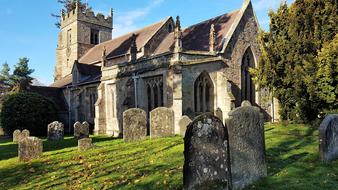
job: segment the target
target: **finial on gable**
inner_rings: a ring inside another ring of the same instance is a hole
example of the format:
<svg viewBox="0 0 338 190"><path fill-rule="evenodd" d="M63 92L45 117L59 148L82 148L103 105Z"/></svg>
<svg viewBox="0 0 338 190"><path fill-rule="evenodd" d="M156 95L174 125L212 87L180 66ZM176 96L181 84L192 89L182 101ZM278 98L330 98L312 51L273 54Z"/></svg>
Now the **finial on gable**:
<svg viewBox="0 0 338 190"><path fill-rule="evenodd" d="M175 27L179 29L180 31L181 29L181 25L180 18L178 15L176 18L176 23Z"/></svg>
<svg viewBox="0 0 338 190"><path fill-rule="evenodd" d="M102 57L105 58L106 56L106 47L104 46L102 50Z"/></svg>
<svg viewBox="0 0 338 190"><path fill-rule="evenodd" d="M137 58L137 51L138 53L137 45L136 41L137 37L135 33L134 32L131 38L132 42L131 40L130 53L130 61L132 62L136 62Z"/></svg>
<svg viewBox="0 0 338 190"><path fill-rule="evenodd" d="M212 54L216 53L216 35L215 28L214 24L211 24L210 30L209 43L209 49L210 53L214 53Z"/></svg>

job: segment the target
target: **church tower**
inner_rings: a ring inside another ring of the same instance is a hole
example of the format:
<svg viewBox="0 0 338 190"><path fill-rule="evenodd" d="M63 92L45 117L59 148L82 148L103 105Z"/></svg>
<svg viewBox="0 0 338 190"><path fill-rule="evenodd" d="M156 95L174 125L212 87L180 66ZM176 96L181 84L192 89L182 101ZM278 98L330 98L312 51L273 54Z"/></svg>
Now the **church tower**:
<svg viewBox="0 0 338 190"><path fill-rule="evenodd" d="M65 12L63 9L61 13L60 27L60 31L58 37L58 41L56 53L56 63L54 77L55 81L60 79L70 74L75 60L80 59L87 51L93 47L98 44L112 39L112 32L113 26L112 19L113 15L112 10L109 16L105 17L103 14L99 13L95 16L93 11L89 10L83 11L80 7L79 3L77 3L76 8L69 12Z"/></svg>

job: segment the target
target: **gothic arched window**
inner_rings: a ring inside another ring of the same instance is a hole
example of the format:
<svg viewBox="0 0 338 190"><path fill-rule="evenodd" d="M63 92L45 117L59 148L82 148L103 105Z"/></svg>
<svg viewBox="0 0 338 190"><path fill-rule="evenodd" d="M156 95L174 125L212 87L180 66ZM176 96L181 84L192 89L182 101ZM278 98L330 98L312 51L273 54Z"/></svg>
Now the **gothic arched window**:
<svg viewBox="0 0 338 190"><path fill-rule="evenodd" d="M250 48L248 48L243 56L241 68L241 95L242 101L247 100L251 102L253 105L255 102L255 86L253 82L252 77L249 71L250 68L254 68L255 67L255 63L253 54Z"/></svg>
<svg viewBox="0 0 338 190"><path fill-rule="evenodd" d="M148 110L149 112L158 107L160 107L164 105L163 98L163 81L162 77L152 77L154 78L145 79L146 86L147 88L148 106Z"/></svg>
<svg viewBox="0 0 338 190"><path fill-rule="evenodd" d="M213 112L214 98L214 86L212 81L208 73L207 72L203 72L196 80L194 84L194 101L195 113L198 114L208 112Z"/></svg>

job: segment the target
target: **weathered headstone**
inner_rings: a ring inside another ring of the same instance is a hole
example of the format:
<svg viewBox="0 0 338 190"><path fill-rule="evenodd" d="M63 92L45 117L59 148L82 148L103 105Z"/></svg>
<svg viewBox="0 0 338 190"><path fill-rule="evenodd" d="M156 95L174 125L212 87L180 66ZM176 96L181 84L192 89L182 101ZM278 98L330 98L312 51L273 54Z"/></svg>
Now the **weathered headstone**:
<svg viewBox="0 0 338 190"><path fill-rule="evenodd" d="M0 136L4 136L5 135L4 131L2 127L0 127Z"/></svg>
<svg viewBox="0 0 338 190"><path fill-rule="evenodd" d="M163 107L159 107L150 112L150 136L151 138L164 137L172 136L175 134L174 129L174 111L171 109Z"/></svg>
<svg viewBox="0 0 338 190"><path fill-rule="evenodd" d="M188 127L184 140L184 155L185 159L183 171L184 189L187 190L210 190L208 189L217 190L223 190L230 189L231 183L230 174L229 159L228 135L226 127L223 124L218 118L211 114L202 114L196 118Z"/></svg>
<svg viewBox="0 0 338 190"><path fill-rule="evenodd" d="M63 140L64 138L64 125L61 123L57 121L54 122L48 125L48 133L47 131L48 140L54 140L58 141L59 140Z"/></svg>
<svg viewBox="0 0 338 190"><path fill-rule="evenodd" d="M25 138L20 141L19 140L18 153L19 160L23 162L27 162L33 159L35 159L41 157L43 152L43 141L36 137L29 137Z"/></svg>
<svg viewBox="0 0 338 190"><path fill-rule="evenodd" d="M89 124L87 122L83 122L82 125L80 122L76 122L74 125L74 137L80 139L85 138L89 138Z"/></svg>
<svg viewBox="0 0 338 190"><path fill-rule="evenodd" d="M245 107L252 106L251 102L247 100L246 100L241 103L241 107Z"/></svg>
<svg viewBox="0 0 338 190"><path fill-rule="evenodd" d="M329 115L324 119L319 128L320 138L320 144L319 148L320 152L321 160L326 163L330 162L338 158L338 114L331 114L333 115Z"/></svg>
<svg viewBox="0 0 338 190"><path fill-rule="evenodd" d="M22 132L19 130L15 130L13 133L13 142L19 142L25 138L30 136L30 132L29 131L25 129L25 130L22 131Z"/></svg>
<svg viewBox="0 0 338 190"><path fill-rule="evenodd" d="M242 189L247 186L260 179L266 177L267 173L267 168L265 160L265 150L264 127L264 119L263 115L258 107L253 107L247 102L243 102L241 107L235 109L229 113L230 118L226 122L229 134L230 155L231 165L232 181L234 189Z"/></svg>
<svg viewBox="0 0 338 190"><path fill-rule="evenodd" d="M93 147L92 144L92 139L90 138L83 138L79 140L78 141L78 150L81 151L85 151Z"/></svg>
<svg viewBox="0 0 338 190"><path fill-rule="evenodd" d="M146 138L147 134L147 118L145 110L134 108L128 110L123 113L123 138L125 142L128 142L142 140Z"/></svg>
<svg viewBox="0 0 338 190"><path fill-rule="evenodd" d="M192 121L188 116L184 116L180 119L179 123L180 133L181 136L185 136L186 131L188 126Z"/></svg>
<svg viewBox="0 0 338 190"><path fill-rule="evenodd" d="M217 108L215 114L216 118L217 116L222 122L223 120L223 110L222 112L221 108Z"/></svg>

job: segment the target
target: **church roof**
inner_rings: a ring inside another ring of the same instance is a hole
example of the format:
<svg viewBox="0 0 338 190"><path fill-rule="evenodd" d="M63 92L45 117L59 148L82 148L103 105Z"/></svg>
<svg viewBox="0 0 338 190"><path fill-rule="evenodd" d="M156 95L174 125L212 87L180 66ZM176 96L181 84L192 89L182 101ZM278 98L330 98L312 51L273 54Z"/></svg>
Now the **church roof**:
<svg viewBox="0 0 338 190"><path fill-rule="evenodd" d="M240 16L240 9L231 13L224 14L220 16L207 20L191 26L183 30L183 36L182 40L183 50L187 51L191 50L192 51L209 51L209 47L210 31L211 26L213 23L215 27L216 37L216 50L219 51L222 49L224 43L224 39L230 37L229 33L231 26L235 23L236 19ZM159 45L155 52L155 55L167 52L172 51L174 47L174 31L164 38L162 42Z"/></svg>
<svg viewBox="0 0 338 190"><path fill-rule="evenodd" d="M162 26L162 25L166 23L169 18L166 19L166 20L159 22L143 28L134 32L129 33L125 35L118 37L114 39L97 45L88 51L79 61L81 63L88 64L92 64L97 62L101 60L102 58L102 53L104 48L106 48L107 56L108 59L111 58L127 54L129 51L132 41L132 35L135 34L137 38L136 39L136 43L139 50L147 44L147 43L151 38Z"/></svg>
<svg viewBox="0 0 338 190"><path fill-rule="evenodd" d="M64 77L59 80L56 81L49 86L51 87L60 88L70 85L72 82L72 75L70 75L72 74L68 75Z"/></svg>

